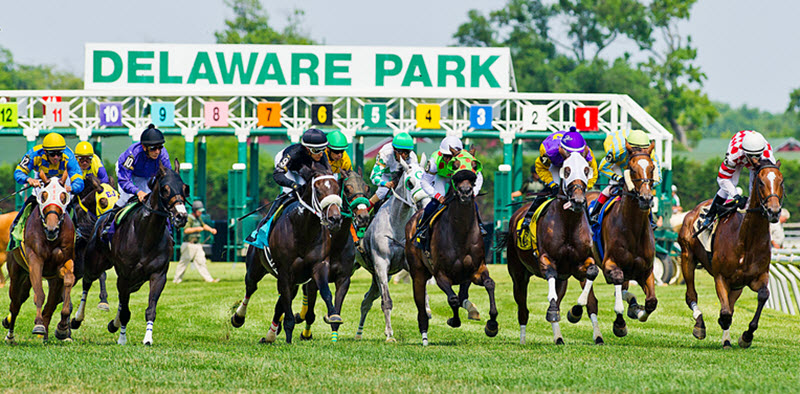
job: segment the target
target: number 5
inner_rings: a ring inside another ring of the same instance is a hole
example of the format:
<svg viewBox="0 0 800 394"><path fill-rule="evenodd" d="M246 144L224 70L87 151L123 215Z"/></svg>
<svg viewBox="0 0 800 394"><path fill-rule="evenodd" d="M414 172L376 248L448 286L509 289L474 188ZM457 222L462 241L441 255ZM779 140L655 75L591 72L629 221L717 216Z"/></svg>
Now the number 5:
<svg viewBox="0 0 800 394"><path fill-rule="evenodd" d="M377 123L379 122L381 117L379 107L376 106L371 108L371 119L373 123Z"/></svg>

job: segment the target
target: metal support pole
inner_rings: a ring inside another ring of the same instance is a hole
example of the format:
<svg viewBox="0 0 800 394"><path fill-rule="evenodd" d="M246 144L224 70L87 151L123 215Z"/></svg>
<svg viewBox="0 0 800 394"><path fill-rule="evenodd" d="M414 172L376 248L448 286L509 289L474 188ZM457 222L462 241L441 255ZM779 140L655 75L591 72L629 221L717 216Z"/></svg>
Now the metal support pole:
<svg viewBox="0 0 800 394"><path fill-rule="evenodd" d="M356 170L361 169L363 170L364 166L364 137L356 137L353 144L355 149L354 161L353 162Z"/></svg>
<svg viewBox="0 0 800 394"><path fill-rule="evenodd" d="M194 171L195 159L195 147L194 140L186 139L184 147L184 163L181 163L180 173L184 183L189 186L190 193L189 200L194 201L196 195Z"/></svg>
<svg viewBox="0 0 800 394"><path fill-rule="evenodd" d="M261 199L259 192L260 179L259 178L259 148L258 137L251 137L249 144L249 151L250 155L249 160L248 176L249 178L248 187L249 189L248 210L252 210L258 207Z"/></svg>
<svg viewBox="0 0 800 394"><path fill-rule="evenodd" d="M243 163L234 163L231 170L228 171L228 228L227 257L229 261L238 261L239 251L243 246L243 242L244 236L241 222L236 219L242 216L246 211L246 165Z"/></svg>
<svg viewBox="0 0 800 394"><path fill-rule="evenodd" d="M519 190L522 185L524 177L523 150L523 140L516 140L513 145L514 152L513 156L512 177L512 190Z"/></svg>
<svg viewBox="0 0 800 394"><path fill-rule="evenodd" d="M196 191L194 195L203 202L204 206L206 206L207 198L207 148L206 137L202 136L197 144L197 151L195 171L196 179Z"/></svg>
<svg viewBox="0 0 800 394"><path fill-rule="evenodd" d="M99 136L94 139L91 142L95 155L102 159L102 137Z"/></svg>
<svg viewBox="0 0 800 394"><path fill-rule="evenodd" d="M511 199L511 166L507 164L501 164L495 174L494 197L494 234L495 238L494 243L497 246L500 236L508 230L508 222L512 214ZM499 264L506 264L506 249L499 249L495 247L494 254L494 263Z"/></svg>

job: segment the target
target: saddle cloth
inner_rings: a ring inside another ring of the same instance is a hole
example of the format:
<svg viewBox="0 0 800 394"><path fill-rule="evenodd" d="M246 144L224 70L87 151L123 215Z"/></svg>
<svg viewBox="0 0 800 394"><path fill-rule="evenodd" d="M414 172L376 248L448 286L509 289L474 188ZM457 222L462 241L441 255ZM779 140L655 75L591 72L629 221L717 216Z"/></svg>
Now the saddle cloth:
<svg viewBox="0 0 800 394"><path fill-rule="evenodd" d="M116 231L116 228L129 213L136 207L142 203L138 201L130 202L118 210L111 210L98 217L98 223L104 222L108 229L103 234L101 238L102 241L110 244L112 238ZM114 215L111 220L102 220L100 219L106 217L109 215Z"/></svg>
<svg viewBox="0 0 800 394"><path fill-rule="evenodd" d="M555 199L550 198L544 202L535 210L531 220L529 228L522 228L522 224L524 220L523 216L516 222L517 240L517 247L521 250L533 250L534 255L538 256L538 249L536 237L537 223L539 218L545 210L548 205Z"/></svg>
<svg viewBox="0 0 800 394"><path fill-rule="evenodd" d="M600 260L602 260L604 256L604 250L602 242L602 224L605 215L614 203L620 200L619 196L615 197L607 201L602 209L598 218L597 223L592 224L592 237L594 245L596 245L598 253ZM589 204L590 212L597 203L596 199Z"/></svg>
<svg viewBox="0 0 800 394"><path fill-rule="evenodd" d="M245 238L244 242L257 248L262 249L267 262L273 270L277 273L277 267L272 260L269 244L269 237L271 233L273 223L280 215L286 206L282 204L271 217L267 218L268 217L263 218L257 227L249 236Z"/></svg>
<svg viewBox="0 0 800 394"><path fill-rule="evenodd" d="M712 253L712 243L720 218L718 217L716 218L710 227L699 233L698 232L703 221L702 218L706 215L710 208L710 204L706 206L702 207L700 211L701 215L695 218L693 225L692 223L693 232L697 234L697 238L707 253Z"/></svg>

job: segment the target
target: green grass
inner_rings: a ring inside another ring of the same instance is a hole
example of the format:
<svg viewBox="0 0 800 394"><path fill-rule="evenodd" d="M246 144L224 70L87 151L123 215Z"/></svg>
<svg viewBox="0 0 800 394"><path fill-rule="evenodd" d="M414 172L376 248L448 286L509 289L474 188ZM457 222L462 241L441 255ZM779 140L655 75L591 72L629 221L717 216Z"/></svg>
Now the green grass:
<svg viewBox="0 0 800 394"><path fill-rule="evenodd" d="M532 316L527 329L527 345L521 346L511 282L504 265L490 267L497 286L500 332L494 339L484 335L483 327L488 314L488 299L483 288L473 287L471 297L483 314L481 322L467 321L462 309L463 327L454 330L445 324L449 312L443 292L429 285L434 316L429 332L431 347L421 347L411 289L409 284L389 284L394 299L393 324L398 343L385 344L380 300L373 304L362 341L354 341L361 299L371 280L365 270L358 270L345 303L339 344L330 343L329 328L318 318L312 342L299 342L299 330L295 331L295 344L285 344L282 333L277 344L263 345L256 343L266 332L276 298L275 278L267 277L251 301L245 326L236 330L230 325L231 307L244 296L244 264L211 263L212 276L223 278L219 284L204 283L194 269L189 271L179 286L169 281L160 301L152 348L141 345L145 328L146 286L132 297L132 316L126 346L115 345L117 335L106 332L106 325L114 314L96 309L97 285L91 293L87 317L81 329L73 332L74 343L43 342L31 336L34 312L31 299L25 304L16 327L17 345L0 344L0 357L7 362L0 379L0 390L41 391L358 391L384 392L389 391L601 391L796 391L800 385L800 318L765 309L751 349L721 350L721 330L716 323L719 305L709 275L698 272L700 301L708 327L708 337L701 342L692 337L691 311L684 305L684 286L658 287L659 307L647 323L628 322L629 336L619 339L612 334L613 287L600 283L596 289L601 303L600 322L606 346L593 346L591 325L586 317L575 326L562 319L562 330L567 346L554 346L550 326L545 320L546 281L533 278L528 301ZM746 327L755 309L755 294L747 289L736 306L732 331L734 342ZM578 296L577 285L573 284L564 303L571 306ZM8 300L3 288L0 310L7 310ZM116 307L116 290L111 290L112 310ZM80 292L75 289L73 299L78 302Z"/></svg>

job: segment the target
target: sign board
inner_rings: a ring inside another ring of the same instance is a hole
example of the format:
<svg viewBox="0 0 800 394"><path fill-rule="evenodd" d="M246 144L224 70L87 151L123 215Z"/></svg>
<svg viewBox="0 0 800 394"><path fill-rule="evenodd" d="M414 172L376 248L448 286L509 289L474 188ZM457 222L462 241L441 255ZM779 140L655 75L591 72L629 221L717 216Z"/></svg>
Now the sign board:
<svg viewBox="0 0 800 394"><path fill-rule="evenodd" d="M228 120L229 106L227 102L219 102L209 101L204 104L204 123L206 127L228 127Z"/></svg>
<svg viewBox="0 0 800 394"><path fill-rule="evenodd" d="M98 108L99 116L99 126L122 126L122 103L100 103Z"/></svg>
<svg viewBox="0 0 800 394"><path fill-rule="evenodd" d="M58 127L69 126L70 110L70 104L66 102L54 102L47 105L44 120L45 125L51 127Z"/></svg>
<svg viewBox="0 0 800 394"><path fill-rule="evenodd" d="M84 88L88 90L114 91L114 95L146 91L152 94L258 95L281 96L287 95L332 96L354 95L378 97L455 95L502 94L511 91L511 57L509 48L425 47L397 47L266 45L119 43L86 43L85 48Z"/></svg>
<svg viewBox="0 0 800 394"><path fill-rule="evenodd" d="M0 106L0 127L18 127L18 107L19 107L17 103L2 103Z"/></svg>
<svg viewBox="0 0 800 394"><path fill-rule="evenodd" d="M155 102L151 104L151 119L153 124L158 127L172 127L176 124L174 122L175 104L173 103L159 102Z"/></svg>
<svg viewBox="0 0 800 394"><path fill-rule="evenodd" d="M522 129L525 131L547 131L549 124L549 118L547 109L547 105L524 105L522 109L523 113L523 122Z"/></svg>
<svg viewBox="0 0 800 394"><path fill-rule="evenodd" d="M333 125L334 112L333 111L333 104L312 104L311 116L313 125L324 125L329 126Z"/></svg>
<svg viewBox="0 0 800 394"><path fill-rule="evenodd" d="M493 109L491 105L471 105L470 108L470 113L469 117L470 121L470 127L476 130L489 130L493 128L492 123L493 113Z"/></svg>
<svg viewBox="0 0 800 394"><path fill-rule="evenodd" d="M598 129L599 107L579 107L575 109L575 115L576 129L579 131L597 131Z"/></svg>
<svg viewBox="0 0 800 394"><path fill-rule="evenodd" d="M281 127L281 102L262 102L257 104L257 126L274 128Z"/></svg>
<svg viewBox="0 0 800 394"><path fill-rule="evenodd" d="M441 107L437 104L418 104L416 108L416 113L417 127L421 129L440 129Z"/></svg>
<svg viewBox="0 0 800 394"><path fill-rule="evenodd" d="M387 104L366 104L363 106L365 126L372 128L386 128L387 126L386 120L387 120Z"/></svg>

